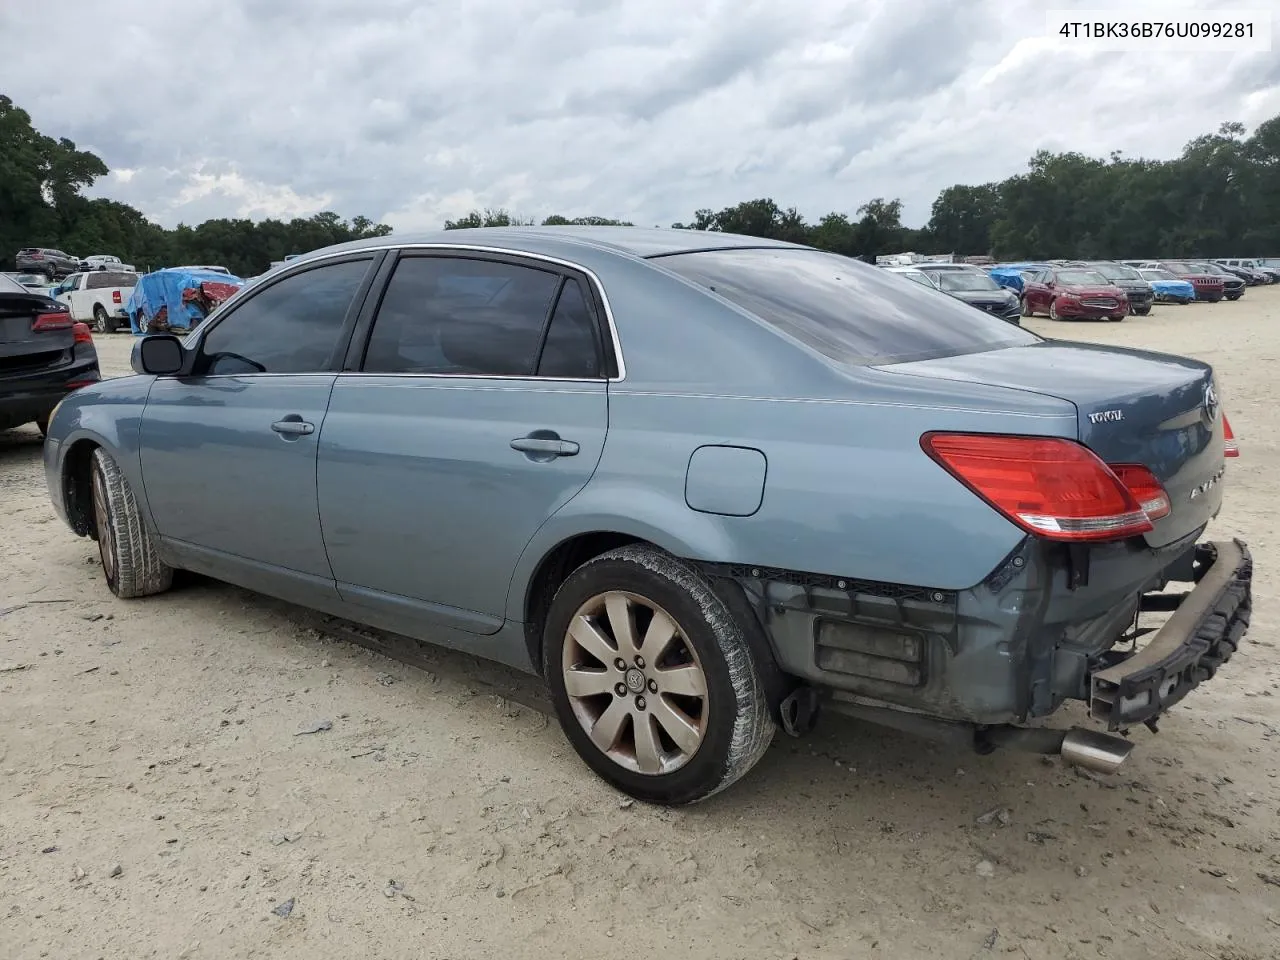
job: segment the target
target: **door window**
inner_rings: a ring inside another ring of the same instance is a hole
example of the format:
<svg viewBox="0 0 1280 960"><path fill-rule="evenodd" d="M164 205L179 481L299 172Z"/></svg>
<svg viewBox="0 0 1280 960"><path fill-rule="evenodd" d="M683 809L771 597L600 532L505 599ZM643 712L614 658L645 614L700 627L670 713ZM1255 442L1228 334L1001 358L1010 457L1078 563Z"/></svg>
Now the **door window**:
<svg viewBox="0 0 1280 960"><path fill-rule="evenodd" d="M559 273L499 261L434 256L404 258L397 264L375 320L362 367L365 372L388 373L443 374L461 376L529 376L535 374L547 316L561 281Z"/></svg>
<svg viewBox="0 0 1280 960"><path fill-rule="evenodd" d="M537 376L563 378L598 378L601 374L600 356L594 317L579 281L573 278L566 278L550 323L537 368Z"/></svg>
<svg viewBox="0 0 1280 960"><path fill-rule="evenodd" d="M254 294L218 321L201 343L201 372L207 375L259 373L309 373L329 370L349 312L370 266L371 259L361 259L323 266L287 277Z"/></svg>

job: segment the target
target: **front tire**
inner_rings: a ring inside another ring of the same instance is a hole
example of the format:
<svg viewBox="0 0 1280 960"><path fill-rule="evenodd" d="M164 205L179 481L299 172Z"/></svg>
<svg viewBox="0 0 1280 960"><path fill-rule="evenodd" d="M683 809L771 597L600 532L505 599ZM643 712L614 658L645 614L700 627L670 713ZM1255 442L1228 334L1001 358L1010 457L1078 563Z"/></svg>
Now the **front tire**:
<svg viewBox="0 0 1280 960"><path fill-rule="evenodd" d="M1049 306L1049 319L1055 321L1059 321L1062 319L1058 312L1056 305L1056 300L1051 300Z"/></svg>
<svg viewBox="0 0 1280 960"><path fill-rule="evenodd" d="M1119 322L1125 320L1125 314L1120 314L1116 315L1111 315L1109 318L1110 321L1115 322Z"/></svg>
<svg viewBox="0 0 1280 960"><path fill-rule="evenodd" d="M1138 316L1147 316L1151 314L1152 309L1151 305L1143 308L1137 308L1134 313Z"/></svg>
<svg viewBox="0 0 1280 960"><path fill-rule="evenodd" d="M1021 299L1021 316L1025 318L1033 317L1033 313L1028 299L1024 295Z"/></svg>
<svg viewBox="0 0 1280 960"><path fill-rule="evenodd" d="M156 540L145 524L130 485L111 456L101 447L94 451L92 469L92 497L95 525L101 561L108 586L117 597L129 599L160 593L171 587L174 570L160 559Z"/></svg>
<svg viewBox="0 0 1280 960"><path fill-rule="evenodd" d="M725 789L749 771L766 752L775 731L761 677L742 629L711 585L695 568L653 547L632 545L595 557L570 574L553 598L544 630L543 663L557 717L570 743L593 771L619 789L643 801L673 805L697 802Z"/></svg>

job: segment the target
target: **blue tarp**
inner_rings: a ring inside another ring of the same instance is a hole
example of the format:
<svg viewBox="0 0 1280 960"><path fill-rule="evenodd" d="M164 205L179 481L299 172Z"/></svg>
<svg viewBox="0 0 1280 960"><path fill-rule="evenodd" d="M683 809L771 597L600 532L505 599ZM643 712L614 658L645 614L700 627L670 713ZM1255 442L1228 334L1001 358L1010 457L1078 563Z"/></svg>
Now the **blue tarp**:
<svg viewBox="0 0 1280 960"><path fill-rule="evenodd" d="M194 328L206 315L199 304L185 300L183 295L186 290L198 291L203 283L243 286L244 280L215 271L168 268L140 276L126 307L133 334L143 334L142 323L144 316L149 324L153 323L162 307L167 308L166 315L169 329L175 332L187 331Z"/></svg>

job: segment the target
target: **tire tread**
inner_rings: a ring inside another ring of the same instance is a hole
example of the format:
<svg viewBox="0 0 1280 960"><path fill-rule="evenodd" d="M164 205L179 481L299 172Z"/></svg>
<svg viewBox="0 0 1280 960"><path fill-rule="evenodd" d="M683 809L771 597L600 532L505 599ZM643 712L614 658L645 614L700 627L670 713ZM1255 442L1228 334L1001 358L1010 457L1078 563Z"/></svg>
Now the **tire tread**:
<svg viewBox="0 0 1280 960"><path fill-rule="evenodd" d="M94 467L102 473L108 501L107 510L116 552L116 575L112 590L119 598L132 599L164 592L173 584L173 568L161 561L156 540L147 528L131 487L113 458L101 447L94 451Z"/></svg>

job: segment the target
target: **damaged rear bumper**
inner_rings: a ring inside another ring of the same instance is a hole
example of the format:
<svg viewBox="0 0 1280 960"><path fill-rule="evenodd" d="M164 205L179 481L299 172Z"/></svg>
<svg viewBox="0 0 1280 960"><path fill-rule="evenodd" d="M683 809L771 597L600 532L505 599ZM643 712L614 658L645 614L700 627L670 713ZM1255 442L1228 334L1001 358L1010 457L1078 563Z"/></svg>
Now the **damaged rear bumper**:
<svg viewBox="0 0 1280 960"><path fill-rule="evenodd" d="M1172 615L1135 654L1090 674L1090 716L1105 723L1111 731L1154 720L1201 683L1213 677L1220 666L1232 657L1248 628L1251 610L1252 558L1247 546L1241 541L1200 543L1196 548L1196 584L1184 595Z"/></svg>

